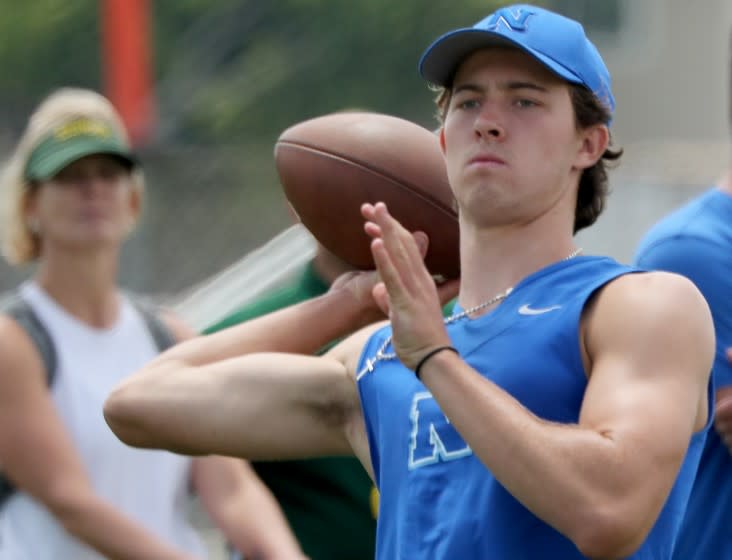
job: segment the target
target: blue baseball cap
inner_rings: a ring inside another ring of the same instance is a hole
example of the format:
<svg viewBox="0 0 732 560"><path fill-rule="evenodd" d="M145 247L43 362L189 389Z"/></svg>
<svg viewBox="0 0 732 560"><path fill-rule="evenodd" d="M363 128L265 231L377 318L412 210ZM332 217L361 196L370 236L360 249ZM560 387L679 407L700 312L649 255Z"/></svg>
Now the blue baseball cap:
<svg viewBox="0 0 732 560"><path fill-rule="evenodd" d="M524 4L518 4L501 8L477 23L473 27L454 30L441 36L426 49L419 62L419 72L429 83L448 88L459 65L468 55L479 49L500 46L514 47L522 50L536 59L553 72L568 82L582 85L589 89L612 114L615 108L615 102L611 89L611 80L609 72L598 50L587 37L581 23L540 7Z"/></svg>

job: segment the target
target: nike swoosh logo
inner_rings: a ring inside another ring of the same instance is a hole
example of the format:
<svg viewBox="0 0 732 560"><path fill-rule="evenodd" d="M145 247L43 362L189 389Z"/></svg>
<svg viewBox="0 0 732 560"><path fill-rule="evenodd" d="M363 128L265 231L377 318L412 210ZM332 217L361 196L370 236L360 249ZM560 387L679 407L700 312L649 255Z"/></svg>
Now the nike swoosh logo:
<svg viewBox="0 0 732 560"><path fill-rule="evenodd" d="M539 315L547 313L556 310L561 309L561 305L556 305L544 308L532 308L529 304L525 304L519 308L518 313L522 315Z"/></svg>

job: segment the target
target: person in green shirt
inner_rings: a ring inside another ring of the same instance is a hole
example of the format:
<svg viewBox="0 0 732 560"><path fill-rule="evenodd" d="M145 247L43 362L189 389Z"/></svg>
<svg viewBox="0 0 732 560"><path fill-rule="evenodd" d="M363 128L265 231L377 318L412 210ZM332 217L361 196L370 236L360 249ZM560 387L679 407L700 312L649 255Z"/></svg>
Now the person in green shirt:
<svg viewBox="0 0 732 560"><path fill-rule="evenodd" d="M279 502L305 554L313 560L372 560L375 555L376 516L378 495L368 475L358 460L352 457L333 457L316 459L252 463L257 473ZM337 277L352 269L349 265L319 245L315 256L307 264L298 276L294 277L288 284L265 295L258 300L230 314L205 330L203 334L209 334L271 312L323 294Z"/></svg>

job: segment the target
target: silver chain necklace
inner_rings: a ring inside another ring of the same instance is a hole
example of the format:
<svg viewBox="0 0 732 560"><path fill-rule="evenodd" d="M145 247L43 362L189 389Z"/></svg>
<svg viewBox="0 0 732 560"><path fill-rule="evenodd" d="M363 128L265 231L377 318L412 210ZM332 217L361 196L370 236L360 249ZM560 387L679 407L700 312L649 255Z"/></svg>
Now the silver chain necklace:
<svg viewBox="0 0 732 560"><path fill-rule="evenodd" d="M513 287L510 287L505 290L495 295L489 299L477 305L459 312L451 315L443 320L445 325L448 325L503 300L513 291ZM386 353L386 349L392 343L392 337L391 335L386 338L373 357L366 360L365 364L361 371L356 375L356 381L359 381L365 374L373 371L376 364L381 361L387 361L397 359L398 355L394 352ZM560 261L563 262L569 260L577 256L582 252L582 248L578 248Z"/></svg>

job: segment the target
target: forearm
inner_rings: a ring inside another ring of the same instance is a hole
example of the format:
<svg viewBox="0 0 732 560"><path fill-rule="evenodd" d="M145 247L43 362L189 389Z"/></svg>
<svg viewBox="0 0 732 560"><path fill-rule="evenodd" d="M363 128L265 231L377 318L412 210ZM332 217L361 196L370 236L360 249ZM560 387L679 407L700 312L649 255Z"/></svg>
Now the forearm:
<svg viewBox="0 0 732 560"><path fill-rule="evenodd" d="M205 499L204 503L213 519L232 545L246 557L261 560L290 560L304 558L302 551L280 507L272 494L251 468L248 463L241 461L241 467L246 475L241 482L213 499Z"/></svg>
<svg viewBox="0 0 732 560"><path fill-rule="evenodd" d="M171 360L148 366L140 373L127 379L110 394L103 411L107 422L118 437L132 446L166 449L189 455L214 454L257 459L282 459L347 453L351 452L343 431L343 423L357 405L355 387L341 364L330 359L288 354L253 354L199 367L191 367ZM312 372L304 373L311 366Z"/></svg>
<svg viewBox="0 0 732 560"><path fill-rule="evenodd" d="M597 539L596 535L612 533L614 520L626 518L642 537L651 527L667 495L647 491L649 486L657 488L649 482L650 472L638 472L639 465L630 460L630 453L641 451L621 446L613 433L582 426L547 422L537 417L499 387L479 375L459 358L446 351L429 360L422 370L421 377L454 427L500 483L519 501L540 518L577 543L585 543ZM652 476L670 479L659 483L671 487L674 478L666 474L675 470L657 468ZM636 541L625 534L620 540ZM638 500L644 502L641 507L634 506Z"/></svg>
<svg viewBox="0 0 732 560"><path fill-rule="evenodd" d="M141 525L131 519L92 493L79 492L69 500L56 500L51 509L53 514L70 534L111 560L191 560L195 557L185 553L160 540Z"/></svg>
<svg viewBox="0 0 732 560"><path fill-rule="evenodd" d="M194 366L198 366L254 352L280 352L312 354L330 342L343 337L366 325L379 319L372 304L367 305L359 301L345 288L332 290L324 295L246 322L205 337L198 337L175 346L158 357L155 362L173 360Z"/></svg>

